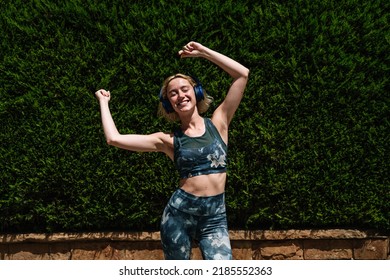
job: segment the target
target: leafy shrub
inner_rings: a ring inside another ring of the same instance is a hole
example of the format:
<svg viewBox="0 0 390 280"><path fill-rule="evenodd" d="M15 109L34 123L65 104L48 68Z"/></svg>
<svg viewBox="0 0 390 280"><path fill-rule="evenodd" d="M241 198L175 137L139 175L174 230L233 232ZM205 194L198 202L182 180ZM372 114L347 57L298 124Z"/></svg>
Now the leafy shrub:
<svg viewBox="0 0 390 280"><path fill-rule="evenodd" d="M262 229L352 227L390 230L388 143L388 66L389 34L385 1L261 1L181 1L180 6L171 1L88 1L74 0L57 3L48 0L26 1L17 0L4 3L0 20L1 39L0 114L2 122L0 145L0 232L40 232L96 230L156 230L166 201L177 186L178 178L169 159L160 154L123 151L106 145L100 121L99 107L93 94L99 88L108 88L114 94L110 105L116 123L121 133L147 133L172 130L172 125L156 117L159 89L164 78L176 72L195 73L215 100L213 109L223 98L229 84L229 77L214 65L204 60L179 60L175 53L188 41L195 40L235 59L251 69L251 75L245 97L231 126L229 139L230 163L226 193L230 228L251 228Z"/></svg>

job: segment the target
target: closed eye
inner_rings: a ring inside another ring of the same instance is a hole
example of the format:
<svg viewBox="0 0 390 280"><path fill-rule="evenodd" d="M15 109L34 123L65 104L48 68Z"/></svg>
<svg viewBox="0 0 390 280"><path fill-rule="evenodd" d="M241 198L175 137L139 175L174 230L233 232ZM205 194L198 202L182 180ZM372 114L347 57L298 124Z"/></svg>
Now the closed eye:
<svg viewBox="0 0 390 280"><path fill-rule="evenodd" d="M174 96L178 93L177 92L176 90L173 90L168 93L170 97Z"/></svg>
<svg viewBox="0 0 390 280"><path fill-rule="evenodd" d="M168 94L171 98L172 97L178 94L178 90L174 89L170 91L169 90ZM190 87L188 86L182 86L180 89L181 92L186 93L190 90Z"/></svg>
<svg viewBox="0 0 390 280"><path fill-rule="evenodd" d="M184 86L180 89L184 92L188 92L190 88L188 86Z"/></svg>

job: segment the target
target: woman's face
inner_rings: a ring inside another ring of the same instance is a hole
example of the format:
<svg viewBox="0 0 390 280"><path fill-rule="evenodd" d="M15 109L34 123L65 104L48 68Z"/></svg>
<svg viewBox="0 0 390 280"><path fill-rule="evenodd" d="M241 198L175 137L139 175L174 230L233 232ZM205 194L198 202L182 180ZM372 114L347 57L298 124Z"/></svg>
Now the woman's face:
<svg viewBox="0 0 390 280"><path fill-rule="evenodd" d="M184 112L192 110L196 105L196 100L194 91L193 87L187 79L182 78L178 77L170 81L167 87L167 97L171 103L172 106L176 112Z"/></svg>

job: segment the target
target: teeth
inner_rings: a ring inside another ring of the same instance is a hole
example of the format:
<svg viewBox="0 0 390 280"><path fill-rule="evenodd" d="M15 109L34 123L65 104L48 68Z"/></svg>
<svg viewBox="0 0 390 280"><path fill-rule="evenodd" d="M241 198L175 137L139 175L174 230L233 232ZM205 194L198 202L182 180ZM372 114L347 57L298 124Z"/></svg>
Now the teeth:
<svg viewBox="0 0 390 280"><path fill-rule="evenodd" d="M187 101L183 101L179 103L178 102L178 106L187 104L189 102Z"/></svg>

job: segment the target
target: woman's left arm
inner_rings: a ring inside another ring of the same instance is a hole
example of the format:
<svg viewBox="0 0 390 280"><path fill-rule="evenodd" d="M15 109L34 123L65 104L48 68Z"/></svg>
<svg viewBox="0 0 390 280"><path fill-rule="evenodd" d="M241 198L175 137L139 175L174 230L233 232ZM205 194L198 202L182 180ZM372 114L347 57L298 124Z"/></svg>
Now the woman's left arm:
<svg viewBox="0 0 390 280"><path fill-rule="evenodd" d="M246 87L249 75L249 69L232 59L224 55L195 42L190 42L178 53L182 58L191 57L201 57L209 60L218 66L230 75L233 79L233 81L224 100L215 111L212 118L214 123L216 124L221 132L227 129L241 101L244 91Z"/></svg>

